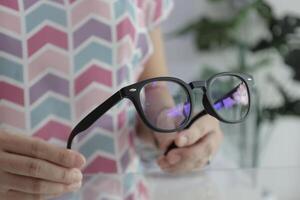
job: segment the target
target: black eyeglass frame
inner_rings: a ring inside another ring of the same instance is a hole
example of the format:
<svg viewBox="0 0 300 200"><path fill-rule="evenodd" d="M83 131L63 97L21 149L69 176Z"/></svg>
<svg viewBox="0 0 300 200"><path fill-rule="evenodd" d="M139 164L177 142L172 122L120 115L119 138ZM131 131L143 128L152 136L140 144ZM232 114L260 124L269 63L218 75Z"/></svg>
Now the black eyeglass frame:
<svg viewBox="0 0 300 200"><path fill-rule="evenodd" d="M194 81L189 83L189 84L178 78L172 77L158 77L145 80L132 84L122 88L97 107L78 123L72 131L68 139L67 146L68 149L71 149L73 139L80 133L87 129L104 114L115 105L124 98L129 99L134 105L139 115L143 122L151 129L157 132L166 133L177 132L190 127L196 120L206 114L210 115L225 123L239 123L243 121L246 117L250 109L251 101L251 94L249 97L249 106L247 111L245 115L240 120L232 121L223 118L217 113L213 107L214 103L213 101L207 93L209 90L211 85L215 79L221 76L234 76L242 80L246 85L247 91L249 95L250 93L250 86L254 85L254 81L252 76L244 73L226 72L216 74L208 79L204 81ZM156 81L170 81L175 82L179 84L184 88L187 93L190 103L190 112L186 119L182 122L180 126L174 129L170 130L161 129L154 126L149 122L143 110L140 98L141 91L146 84ZM196 88L201 88L204 94L202 101L204 108L204 110L199 113L192 118L193 109L194 101L192 90Z"/></svg>

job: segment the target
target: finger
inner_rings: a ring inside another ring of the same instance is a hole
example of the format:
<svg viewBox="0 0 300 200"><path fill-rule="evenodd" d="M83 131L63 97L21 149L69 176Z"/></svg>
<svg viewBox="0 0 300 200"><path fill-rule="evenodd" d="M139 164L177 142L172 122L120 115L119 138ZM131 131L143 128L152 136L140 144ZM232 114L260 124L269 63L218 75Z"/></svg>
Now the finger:
<svg viewBox="0 0 300 200"><path fill-rule="evenodd" d="M3 152L0 157L0 165L1 169L7 172L14 174L32 177L51 181L56 182L65 183L69 183L78 182L82 180L82 174L80 170L76 168L71 169L62 167L46 161L20 155Z"/></svg>
<svg viewBox="0 0 300 200"><path fill-rule="evenodd" d="M31 194L42 194L46 195L61 194L79 189L81 186L81 182L79 182L71 184L64 184L46 181L40 179L27 177L13 174L5 173L6 174L2 175L3 180L1 181L3 186L1 186L5 188L8 190L12 190L26 193Z"/></svg>
<svg viewBox="0 0 300 200"><path fill-rule="evenodd" d="M190 128L179 133L175 140L175 142L178 147L182 147L187 146L194 144L200 139L205 136L208 132L215 131L213 130L219 129L219 125L218 120L213 117L207 115L198 119Z"/></svg>
<svg viewBox="0 0 300 200"><path fill-rule="evenodd" d="M159 133L155 132L154 135L157 141L157 144L160 150L162 150L164 152L168 147L174 140L176 137L176 133L166 133L168 134L163 133Z"/></svg>
<svg viewBox="0 0 300 200"><path fill-rule="evenodd" d="M181 171L184 169L190 170L190 168L201 167L203 167L206 163L210 156L214 154L216 151L219 145L219 141L221 140L221 134L218 132L211 132L205 136L195 144L194 145L182 148L175 149L169 153L165 159L167 160L170 165L167 169L174 171Z"/></svg>
<svg viewBox="0 0 300 200"><path fill-rule="evenodd" d="M162 170L169 173L173 173L180 174L185 172L192 171L193 168L194 170L194 166L193 163L184 162L179 165L174 165L170 164L166 157L162 157L157 161L159 166L160 166Z"/></svg>
<svg viewBox="0 0 300 200"><path fill-rule="evenodd" d="M173 174L182 174L190 172L192 172L195 168L193 164L194 163L182 163L181 165L175 166L171 166L168 168L162 169L166 172Z"/></svg>
<svg viewBox="0 0 300 200"><path fill-rule="evenodd" d="M47 198L43 195L30 194L17 191L10 190L5 194L3 195L3 199L8 200L15 200L19 199L26 200L44 200Z"/></svg>
<svg viewBox="0 0 300 200"><path fill-rule="evenodd" d="M5 194L0 197L2 197L6 200L16 200L20 199L25 200L46 200L58 197L62 195L62 194L47 195L35 194L30 194L22 192L11 190L10 190L5 193Z"/></svg>
<svg viewBox="0 0 300 200"><path fill-rule="evenodd" d="M204 127L198 128L194 123L190 128L179 133L175 140L175 144L179 147L182 147L191 145L198 141L201 138L207 134L207 133L204 128L206 127Z"/></svg>
<svg viewBox="0 0 300 200"><path fill-rule="evenodd" d="M40 139L36 138L32 138L24 136L7 133L0 135L0 143L3 144L2 149L5 151L11 152L36 158L44 159L62 166L70 168L81 168L85 164L85 160L83 156L77 152L61 148L50 144Z"/></svg>
<svg viewBox="0 0 300 200"><path fill-rule="evenodd" d="M170 164L169 163L165 156L161 156L158 160L157 158L157 164L162 168L160 169L165 169L170 167L172 165Z"/></svg>

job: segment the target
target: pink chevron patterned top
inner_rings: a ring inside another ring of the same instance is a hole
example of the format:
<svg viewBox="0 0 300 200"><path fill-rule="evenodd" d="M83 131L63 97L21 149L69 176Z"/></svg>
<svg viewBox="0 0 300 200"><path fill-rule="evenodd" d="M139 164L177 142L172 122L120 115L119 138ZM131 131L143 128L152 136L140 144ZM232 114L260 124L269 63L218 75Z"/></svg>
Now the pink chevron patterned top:
<svg viewBox="0 0 300 200"><path fill-rule="evenodd" d="M25 0L0 0L0 127L4 127L20 133L39 137L54 143L65 146L67 138L72 127L89 112L117 90L125 85L135 82L143 68L143 62L151 55L152 49L148 31L166 17L172 6L171 0ZM144 182L131 176L128 172L136 172L139 167L134 147L134 137L135 111L129 102L123 101L100 119L88 130L80 136L75 144L75 148L86 156L87 164L84 169L84 173L111 173L126 174L120 179L107 180L121 186L119 190L107 194L109 199L111 194L114 199L146 199L147 193ZM107 191L109 187L105 184L103 190ZM95 195L90 190L88 194Z"/></svg>

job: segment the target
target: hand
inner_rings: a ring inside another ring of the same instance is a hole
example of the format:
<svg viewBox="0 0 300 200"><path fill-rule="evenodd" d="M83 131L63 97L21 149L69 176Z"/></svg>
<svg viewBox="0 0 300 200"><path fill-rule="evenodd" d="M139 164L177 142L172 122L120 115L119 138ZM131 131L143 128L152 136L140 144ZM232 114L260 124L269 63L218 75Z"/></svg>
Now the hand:
<svg viewBox="0 0 300 200"><path fill-rule="evenodd" d="M223 138L222 132L220 128L218 120L208 115L205 115L192 124L190 128L179 133L170 134L156 133L155 136L159 144L159 148L164 152L171 143L175 140L175 144L179 147L172 150L165 156L161 156L157 161L158 165L164 170L171 173L180 173L187 172L204 167L208 162L210 158L215 154L219 147Z"/></svg>
<svg viewBox="0 0 300 200"><path fill-rule="evenodd" d="M79 170L85 163L84 157L78 153L65 149L54 146L40 139L17 135L12 134L5 131L0 130L0 193L1 199L10 200L20 199L24 200L45 199L59 196L65 193L77 190L81 187L82 175L81 171Z"/></svg>

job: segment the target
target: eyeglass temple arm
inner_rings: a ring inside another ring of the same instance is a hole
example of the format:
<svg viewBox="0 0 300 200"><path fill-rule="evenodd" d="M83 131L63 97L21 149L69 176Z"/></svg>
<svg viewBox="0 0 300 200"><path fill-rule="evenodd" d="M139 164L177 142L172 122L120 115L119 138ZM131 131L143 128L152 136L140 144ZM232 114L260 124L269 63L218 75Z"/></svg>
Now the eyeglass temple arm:
<svg viewBox="0 0 300 200"><path fill-rule="evenodd" d="M208 114L206 110L202 110L202 111L192 118L191 122L189 123L187 127L184 128L186 129L190 128L190 126L197 120L207 114ZM237 89L240 85L240 84L237 86L221 98L214 103L214 106L217 102L218 103L222 101L228 97L232 96L233 94ZM168 147L165 152L164 155L167 155L169 151L170 151L175 148L178 148L176 144L174 143L176 142L172 142Z"/></svg>
<svg viewBox="0 0 300 200"><path fill-rule="evenodd" d="M73 139L80 133L83 131L85 131L87 129L104 114L111 108L115 105L121 100L123 99L122 94L121 96L121 91L118 91L110 97L107 100L97 107L92 111L75 126L73 130L72 130L67 142L67 148L70 149L71 149Z"/></svg>

